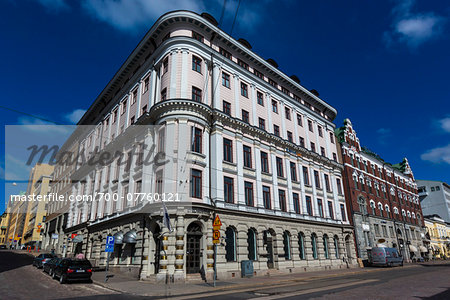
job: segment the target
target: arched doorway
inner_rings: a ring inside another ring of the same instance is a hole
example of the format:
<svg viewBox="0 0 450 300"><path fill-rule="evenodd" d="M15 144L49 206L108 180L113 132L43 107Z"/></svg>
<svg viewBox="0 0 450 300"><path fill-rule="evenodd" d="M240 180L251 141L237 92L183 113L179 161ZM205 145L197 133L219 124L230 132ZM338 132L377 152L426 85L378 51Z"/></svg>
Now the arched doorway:
<svg viewBox="0 0 450 300"><path fill-rule="evenodd" d="M199 273L201 268L201 256L200 258L201 249L202 229L201 224L197 223L198 222L194 222L189 225L187 229L186 252L186 273L188 274Z"/></svg>
<svg viewBox="0 0 450 300"><path fill-rule="evenodd" d="M352 261L352 254L351 250L352 240L349 234L345 238L345 243L347 259L350 264Z"/></svg>
<svg viewBox="0 0 450 300"><path fill-rule="evenodd" d="M153 273L156 274L159 272L160 265L161 239L161 230L159 225L157 223L153 231L153 242L155 246L154 257L154 268Z"/></svg>
<svg viewBox="0 0 450 300"><path fill-rule="evenodd" d="M263 240L266 247L267 255L267 265L269 269L273 269L274 267L274 251L273 244L275 240L275 233L272 228L263 232Z"/></svg>

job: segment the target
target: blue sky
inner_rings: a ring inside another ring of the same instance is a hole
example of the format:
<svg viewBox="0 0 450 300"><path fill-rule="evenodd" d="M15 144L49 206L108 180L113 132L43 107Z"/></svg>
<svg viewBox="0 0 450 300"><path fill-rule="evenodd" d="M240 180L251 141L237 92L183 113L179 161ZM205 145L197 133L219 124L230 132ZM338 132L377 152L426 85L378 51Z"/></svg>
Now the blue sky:
<svg viewBox="0 0 450 300"><path fill-rule="evenodd" d="M362 144L381 155L386 161L397 163L407 156L417 179L441 180L450 183L450 96L449 81L450 59L450 3L446 1L362 1L358 0L340 1L331 0L313 1L258 1L242 0L231 36L248 39L259 56L276 59L280 69L289 75L296 74L306 88L319 90L320 97L339 110L335 123L340 127L344 118L350 118ZM88 0L76 1L54 0L2 0L0 4L1 105L63 124L73 124L91 104L156 19L165 12L177 9L187 9L199 12L207 11L220 21L223 1L165 0ZM44 121L0 108L1 125L26 124L47 124ZM0 194L16 193L25 186L13 186L14 178L5 177L5 142L0 151ZM238 1L228 0L221 27L230 34ZM12 169L23 178L27 176L25 167L17 165ZM0 139L5 141L5 133L1 131ZM5 201L0 201L1 212Z"/></svg>

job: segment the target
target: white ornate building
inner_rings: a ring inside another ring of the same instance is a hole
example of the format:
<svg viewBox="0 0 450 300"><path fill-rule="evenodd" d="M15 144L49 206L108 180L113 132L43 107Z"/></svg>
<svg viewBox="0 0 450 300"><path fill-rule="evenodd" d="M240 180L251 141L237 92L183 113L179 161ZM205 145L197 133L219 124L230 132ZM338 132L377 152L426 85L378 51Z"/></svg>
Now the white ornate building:
<svg viewBox="0 0 450 300"><path fill-rule="evenodd" d="M129 154L135 144L149 145L142 152L146 158L151 144L165 152L169 162L161 166L139 164L139 155L118 168L115 161L106 166L79 166L73 175L73 195L100 192L122 195L136 192L177 194L181 202L167 202L167 206L174 229L171 233L163 223L163 209L160 203L146 204L122 201L72 202L66 231L67 235L78 234L77 243L69 244L69 253L82 252L97 265L106 265L104 248L107 234L116 236L116 247L110 263L112 267L140 278L147 278L183 280L203 274L210 280L213 270L212 215L217 212L222 220L221 243L217 248L217 262L218 278L240 276L240 261L252 260L256 274L266 274L270 268L285 272L354 266L356 262L352 228L347 217L341 175L343 167L338 160L333 121L337 111L320 98L317 92L305 89L296 76L287 76L278 69L274 59L265 60L251 51L251 45L243 39L236 40L221 30L212 16L177 10L159 18L82 118L79 125L94 125L93 129L84 132L80 141L80 152L88 152L96 147L106 150L115 148ZM158 125L158 130L133 131L139 125Z"/></svg>

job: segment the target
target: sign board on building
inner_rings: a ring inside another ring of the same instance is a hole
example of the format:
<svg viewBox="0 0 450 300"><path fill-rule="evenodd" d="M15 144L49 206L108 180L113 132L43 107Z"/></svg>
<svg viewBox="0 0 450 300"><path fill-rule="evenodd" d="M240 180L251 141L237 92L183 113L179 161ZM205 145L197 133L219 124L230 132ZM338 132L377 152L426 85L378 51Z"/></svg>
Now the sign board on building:
<svg viewBox="0 0 450 300"><path fill-rule="evenodd" d="M115 239L114 236L107 236L105 248L105 252L113 252L114 250L114 243Z"/></svg>
<svg viewBox="0 0 450 300"><path fill-rule="evenodd" d="M51 236L52 239L58 239L58 237L59 237L57 233L53 233Z"/></svg>

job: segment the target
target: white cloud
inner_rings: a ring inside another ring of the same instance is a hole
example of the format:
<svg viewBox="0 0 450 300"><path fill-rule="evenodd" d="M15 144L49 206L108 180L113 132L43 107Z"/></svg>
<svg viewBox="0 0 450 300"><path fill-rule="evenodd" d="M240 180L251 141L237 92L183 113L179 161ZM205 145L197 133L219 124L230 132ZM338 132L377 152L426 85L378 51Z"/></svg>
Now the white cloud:
<svg viewBox="0 0 450 300"><path fill-rule="evenodd" d="M440 128L441 128L445 131L449 133L450 133L450 116L448 116L438 121Z"/></svg>
<svg viewBox="0 0 450 300"><path fill-rule="evenodd" d="M134 31L141 28L149 28L156 19L163 14L169 11L176 10L185 9L197 12L201 12L205 9L202 1L190 0L155 0L151 1L145 0L85 0L82 5L92 16L100 20L109 24L114 27L124 31Z"/></svg>
<svg viewBox="0 0 450 300"><path fill-rule="evenodd" d="M445 18L432 12L422 13L413 13L411 8L415 5L415 0L400 0L392 10L393 18L393 23L391 26L391 30L384 33L384 41L388 47L398 43L404 43L409 47L414 49L425 42L437 37L442 33L445 20Z"/></svg>
<svg viewBox="0 0 450 300"><path fill-rule="evenodd" d="M66 119L72 123L76 124L79 121L86 111L86 110L81 109L77 109L72 112L64 116L65 118Z"/></svg>
<svg viewBox="0 0 450 300"><path fill-rule="evenodd" d="M23 125L25 130L29 131L30 132L38 132L42 134L53 134L55 133L66 134L72 131L74 129L70 126L64 125L56 125L56 124L39 119L26 117L20 117L18 120L18 125Z"/></svg>
<svg viewBox="0 0 450 300"><path fill-rule="evenodd" d="M48 10L52 12L58 12L64 10L68 10L70 7L66 2L65 0L37 0L37 2L38 2Z"/></svg>
<svg viewBox="0 0 450 300"><path fill-rule="evenodd" d="M10 181L16 180L18 181L23 180L27 180L29 177L29 173L31 169L31 166L27 166L26 164L26 160L17 158L8 153L5 157L5 165L4 172L5 180Z"/></svg>
<svg viewBox="0 0 450 300"><path fill-rule="evenodd" d="M428 150L426 152L421 155L421 159L427 161L429 161L435 163L445 163L450 164L450 144L446 145L448 146L439 147Z"/></svg>

